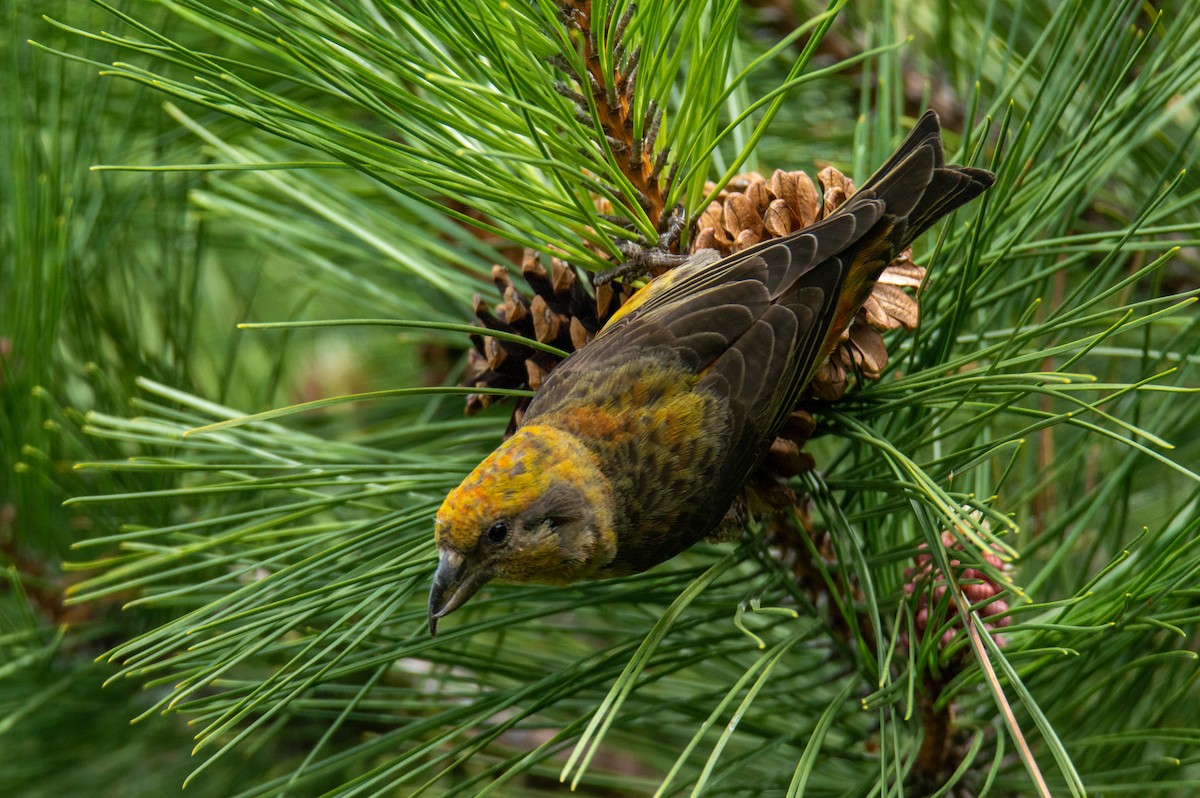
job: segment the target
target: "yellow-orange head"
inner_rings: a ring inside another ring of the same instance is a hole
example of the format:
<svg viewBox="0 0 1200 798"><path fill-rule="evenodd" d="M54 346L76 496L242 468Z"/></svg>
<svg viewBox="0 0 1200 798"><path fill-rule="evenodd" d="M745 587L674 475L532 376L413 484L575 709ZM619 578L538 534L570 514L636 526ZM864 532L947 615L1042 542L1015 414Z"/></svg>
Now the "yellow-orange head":
<svg viewBox="0 0 1200 798"><path fill-rule="evenodd" d="M587 578L611 561L617 549L612 523L611 490L592 453L571 434L542 423L523 427L493 452L447 496L435 519L435 537L440 559L431 594L429 607L431 630L439 618L455 610L489 580L564 584Z"/></svg>

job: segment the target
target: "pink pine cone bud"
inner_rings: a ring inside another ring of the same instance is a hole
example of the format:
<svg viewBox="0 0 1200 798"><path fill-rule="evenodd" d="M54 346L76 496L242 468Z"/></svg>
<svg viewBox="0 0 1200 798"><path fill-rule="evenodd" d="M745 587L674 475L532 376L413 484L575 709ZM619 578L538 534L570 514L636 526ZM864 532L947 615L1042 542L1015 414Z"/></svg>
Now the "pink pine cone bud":
<svg viewBox="0 0 1200 798"><path fill-rule="evenodd" d="M950 622L940 641L942 648L949 646L964 628L953 602L946 602L946 592L949 588L949 583L929 552L927 544L922 544L922 551L914 556L914 566L905 570L907 581L904 588L906 595L916 595L914 622L918 639L923 638L928 630L940 628ZM965 599L982 618L999 646L1006 642L995 632L1011 623L1011 617L1003 615L1010 607L1002 597L1007 587L978 568L963 565L962 561L951 555L949 563ZM964 550L963 543L952 533L947 531L940 537L948 553ZM1000 571L1007 567L994 550L981 552L988 564Z"/></svg>

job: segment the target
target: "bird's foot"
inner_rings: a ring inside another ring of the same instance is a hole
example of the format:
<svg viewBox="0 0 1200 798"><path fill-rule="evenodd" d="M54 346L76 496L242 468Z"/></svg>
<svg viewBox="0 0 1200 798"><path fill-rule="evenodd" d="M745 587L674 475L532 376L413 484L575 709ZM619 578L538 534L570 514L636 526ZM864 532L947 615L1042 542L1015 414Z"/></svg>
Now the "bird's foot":
<svg viewBox="0 0 1200 798"><path fill-rule="evenodd" d="M635 279L649 273L666 271L685 262L689 257L671 251L678 241L682 232L687 226L687 219L682 205L677 205L660 226L658 240L652 247L643 242L623 241L616 242L618 249L625 258L621 264L613 268L596 274L593 278L593 284L598 287L618 279Z"/></svg>

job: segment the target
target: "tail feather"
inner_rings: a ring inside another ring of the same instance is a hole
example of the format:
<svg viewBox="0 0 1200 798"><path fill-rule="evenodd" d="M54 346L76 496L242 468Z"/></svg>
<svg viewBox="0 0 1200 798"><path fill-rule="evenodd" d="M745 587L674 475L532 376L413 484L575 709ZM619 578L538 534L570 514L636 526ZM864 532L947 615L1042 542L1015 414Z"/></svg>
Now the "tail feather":
<svg viewBox="0 0 1200 798"><path fill-rule="evenodd" d="M887 215L896 217L898 224L892 238L902 250L941 218L975 198L994 183L994 175L987 170L945 164L937 114L931 110L925 113L898 149L863 186L859 194L866 194L885 201Z"/></svg>
<svg viewBox="0 0 1200 798"><path fill-rule="evenodd" d="M941 218L974 199L994 183L994 175L990 172L976 168L954 166L936 170L930 184L917 206L908 215L908 226L900 248L906 247Z"/></svg>
<svg viewBox="0 0 1200 798"><path fill-rule="evenodd" d="M862 190L873 188L876 181L892 172L913 152L919 149L925 148L933 150L934 159L933 168L940 168L944 167L944 155L940 137L940 123L934 110L928 110L922 116L899 147L863 186Z"/></svg>
<svg viewBox="0 0 1200 798"><path fill-rule="evenodd" d="M868 182L855 196L869 197L884 201L887 215L902 219L909 216L921 203L923 199L931 194L930 185L940 175L948 171L936 165L941 152L940 139L935 135L926 139L924 143L911 151L888 171L881 170L871 177Z"/></svg>
<svg viewBox="0 0 1200 798"><path fill-rule="evenodd" d="M797 288L819 283L823 274L825 295L837 300L826 308L825 334L810 372L809 378L834 349L844 329L871 293L876 281L890 261L937 221L978 196L994 183L994 175L987 170L945 164L939 121L935 112L927 111L896 151L850 200L827 219L808 229L818 237L817 260L830 259L812 269L806 283L797 281ZM868 224L847 225L854 235L847 241L845 235L825 243L825 228L844 215ZM796 294L795 304L802 304L806 297Z"/></svg>

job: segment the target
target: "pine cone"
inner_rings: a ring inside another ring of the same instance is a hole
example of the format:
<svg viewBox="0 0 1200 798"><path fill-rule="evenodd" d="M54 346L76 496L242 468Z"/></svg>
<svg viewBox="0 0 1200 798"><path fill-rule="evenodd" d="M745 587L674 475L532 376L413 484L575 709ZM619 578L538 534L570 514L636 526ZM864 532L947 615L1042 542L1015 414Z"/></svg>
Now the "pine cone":
<svg viewBox="0 0 1200 798"><path fill-rule="evenodd" d="M599 286L594 299L589 295L573 269L557 258L551 258L549 271L543 264L540 254L526 249L521 267L522 275L532 294L532 300L514 284L506 267L499 265L493 266L493 279L504 300L491 307L479 294L473 299L476 325L489 329L514 333L571 353L587 344L633 291L621 285ZM462 384L480 388L539 388L542 381L561 360L554 355L521 344L498 340L492 336L472 335L467 372ZM471 415L491 405L496 397L487 393L468 395L465 412ZM521 423L529 398L518 399L506 434L511 434Z"/></svg>

